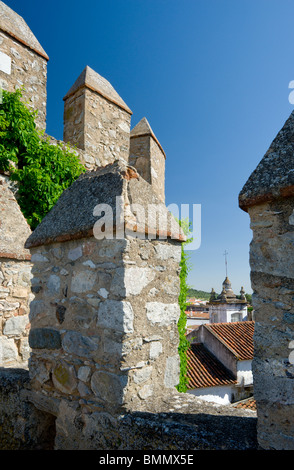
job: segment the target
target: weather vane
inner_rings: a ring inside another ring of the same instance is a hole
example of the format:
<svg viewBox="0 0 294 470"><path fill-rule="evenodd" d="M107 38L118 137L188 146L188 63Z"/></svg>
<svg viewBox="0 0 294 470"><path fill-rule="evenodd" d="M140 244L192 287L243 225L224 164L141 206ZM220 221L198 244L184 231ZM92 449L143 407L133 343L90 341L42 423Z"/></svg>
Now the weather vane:
<svg viewBox="0 0 294 470"><path fill-rule="evenodd" d="M224 253L225 258L225 262L226 272L226 278L227 276L227 258L228 252L226 249Z"/></svg>

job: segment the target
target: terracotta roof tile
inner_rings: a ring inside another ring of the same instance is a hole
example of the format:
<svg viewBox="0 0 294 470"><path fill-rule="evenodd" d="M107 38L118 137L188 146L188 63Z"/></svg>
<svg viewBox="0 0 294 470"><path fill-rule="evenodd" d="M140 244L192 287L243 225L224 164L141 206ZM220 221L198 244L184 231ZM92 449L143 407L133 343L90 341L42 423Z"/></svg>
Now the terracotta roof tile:
<svg viewBox="0 0 294 470"><path fill-rule="evenodd" d="M237 357L238 360L248 360L253 359L254 348L253 343L254 325L254 321L242 321L240 322L223 323L219 323L205 324L204 326Z"/></svg>
<svg viewBox="0 0 294 470"><path fill-rule="evenodd" d="M217 386L232 384L237 383L231 372L226 369L205 347L202 343L196 343L191 345L187 352L187 375L189 379L188 389Z"/></svg>
<svg viewBox="0 0 294 470"><path fill-rule="evenodd" d="M234 404L235 409L236 408L240 408L249 409L255 411L256 411L256 402L254 398L255 397L250 397L250 398L243 400Z"/></svg>

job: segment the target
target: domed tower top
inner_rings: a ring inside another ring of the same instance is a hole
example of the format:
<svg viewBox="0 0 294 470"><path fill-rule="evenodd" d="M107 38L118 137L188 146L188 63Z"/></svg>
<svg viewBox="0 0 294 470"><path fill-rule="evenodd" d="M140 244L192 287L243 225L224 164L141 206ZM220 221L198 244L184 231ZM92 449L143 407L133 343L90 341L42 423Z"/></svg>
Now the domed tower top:
<svg viewBox="0 0 294 470"><path fill-rule="evenodd" d="M225 292L227 298L230 299L236 299L236 295L234 293L232 289L231 283L228 277L226 277L222 285Z"/></svg>

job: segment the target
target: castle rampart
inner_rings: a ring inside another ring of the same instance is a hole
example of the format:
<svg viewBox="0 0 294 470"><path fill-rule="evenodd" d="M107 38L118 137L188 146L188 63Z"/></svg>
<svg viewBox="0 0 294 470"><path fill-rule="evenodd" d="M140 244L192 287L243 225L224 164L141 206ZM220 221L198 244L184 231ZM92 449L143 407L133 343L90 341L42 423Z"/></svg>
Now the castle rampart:
<svg viewBox="0 0 294 470"><path fill-rule="evenodd" d="M64 140L78 146L77 150L88 171L71 186L32 234L21 213L6 176L1 177L2 185L0 243L2 253L0 261L0 298L2 325L0 336L3 350L0 374L0 449L129 449L133 450L256 449L256 414L250 411L204 403L189 395L177 393L175 387L179 378L178 333L179 257L184 236L164 205L164 180L165 154L154 134L130 136L131 111L107 81L87 67L64 99ZM26 98L39 113L39 127L45 128L46 104L46 66L48 57L22 19L1 1L1 51L11 58L11 67L0 73L10 91L22 84L26 87ZM143 215L149 204L157 207L160 215L168 220L167 231L164 235L154 216L147 227ZM96 208L99 203L108 204L115 221L103 220L108 236L99 237L102 213ZM4 361L8 339L15 354L13 361ZM130 151L130 145L142 137L146 147ZM118 216L123 206L123 224ZM130 152L135 166L129 166Z"/></svg>

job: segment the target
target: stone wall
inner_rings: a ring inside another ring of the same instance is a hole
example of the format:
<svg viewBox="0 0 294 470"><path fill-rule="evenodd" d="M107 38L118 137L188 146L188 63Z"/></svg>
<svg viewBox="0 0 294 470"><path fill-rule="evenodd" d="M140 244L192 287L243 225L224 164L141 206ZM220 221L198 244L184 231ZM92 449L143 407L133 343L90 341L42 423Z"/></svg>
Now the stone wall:
<svg viewBox="0 0 294 470"><path fill-rule="evenodd" d="M253 292L252 296L255 320L253 372L254 386L254 394L257 403L258 421L258 440L263 449L294 450L294 430L293 426L294 406L294 362L290 356L294 338L294 270L293 266L294 252L294 181L293 177L294 159L294 116L293 112L272 143L261 161L246 183L239 196L239 206L249 214L253 236L250 246L251 281Z"/></svg>
<svg viewBox="0 0 294 470"><path fill-rule="evenodd" d="M294 272L293 265L290 261L294 256L293 244L294 238L294 226L291 218L294 206L294 197L274 203L259 205L249 209L253 237L250 250L251 280L254 297L253 303L255 312L255 351L253 363L254 385L254 394L258 404L258 411L259 419L258 424L260 445L265 448L294 449L294 433L292 416L294 416L294 390L293 386L294 370L294 364L289 361L290 351L290 344L294 336L294 307L293 303L294 285Z"/></svg>
<svg viewBox="0 0 294 470"><path fill-rule="evenodd" d="M68 150L76 156L84 167L85 167L86 171L93 171L96 167L99 162L97 161L89 154L84 150L73 145L67 142L66 144L63 140L59 140L47 134L44 134L43 137L44 139L48 140L50 144L55 145L60 145L62 149L66 149L68 152Z"/></svg>
<svg viewBox="0 0 294 470"><path fill-rule="evenodd" d="M37 53L13 37L1 30L0 24L0 51L8 56L11 60L11 75L0 70L0 84L2 88L9 91L13 91L23 87L23 98L27 105L34 110L38 110L38 114L36 119L36 123L40 128L45 129L46 125L46 105L47 93L46 89L47 79L47 59Z"/></svg>
<svg viewBox="0 0 294 470"><path fill-rule="evenodd" d="M63 401L60 408L56 402L54 406L44 394L40 399L30 388L29 371L14 369L0 369L0 450L105 450L111 455L119 455L119 450L141 451L154 452L162 450L175 450L180 453L188 450L190 455L195 450L254 450L258 448L256 437L256 412L240 409L230 406L223 406L212 404L206 404L191 395L171 393L167 399L159 404L154 401L144 400L145 410L129 412L114 417L106 411L99 413L85 413L80 417L76 404L69 399Z"/></svg>
<svg viewBox="0 0 294 470"><path fill-rule="evenodd" d="M59 416L56 420L56 427L55 450L97 450L118 451L122 450L137 451L175 451L179 453L188 451L193 454L193 450L256 450L258 447L256 439L256 413L248 410L240 410L227 406L220 406L213 404L205 404L200 400L187 394L175 394L171 393L165 402L160 401L157 405L154 400L146 399L142 411L130 410L115 416L105 411L80 415L72 402L67 401L59 411Z"/></svg>
<svg viewBox="0 0 294 470"><path fill-rule="evenodd" d="M0 363L1 365L7 367L27 367L30 351L28 341L28 337L30 325L29 318L29 305L31 297L30 293L31 264L28 262L2 258L0 260Z"/></svg>
<svg viewBox="0 0 294 470"><path fill-rule="evenodd" d="M163 401L179 382L178 334L177 323L180 312L178 303L179 289L179 264L181 253L180 228L153 192L151 187L130 167L121 163L116 163L98 171L83 175L68 189L64 192L54 207L30 236L25 246L30 248L35 299L30 303L30 319L31 327L29 339L31 348L30 367L31 385L36 406L45 396L47 403L46 410L57 416L57 423L64 419L69 420L73 410L77 419L84 419L84 415L106 412L115 418L124 409L140 409L145 400L152 398L156 401ZM159 239L154 231L159 221L154 220L153 235L148 238L141 220L137 220L136 225L144 228L144 233L131 234L130 223L132 212L132 205L141 202L141 197L148 206L148 201L158 204L178 229L177 238L171 239L173 232L165 239ZM115 216L115 238L105 231L102 237L97 236L96 220L98 202L109 203L117 212L117 197L121 198L122 207L126 210L120 227ZM69 431L64 424L57 431L57 436Z"/></svg>
<svg viewBox="0 0 294 470"><path fill-rule="evenodd" d="M138 402L152 396L159 397L168 393L168 389L177 385L179 368L177 322L179 311L177 300L180 285L176 276L180 254L179 247L171 247L168 259L165 246L155 241L147 245L137 240L107 240L83 239L78 241L51 245L46 247L32 250L33 272L33 284L39 290L31 304L31 323L30 342L33 352L30 362L30 372L33 379L33 388L55 396L83 402L82 409L86 410L109 407L110 412L123 403ZM163 278L167 280L167 285L158 281Z"/></svg>
<svg viewBox="0 0 294 470"><path fill-rule="evenodd" d="M0 204L1 208L0 227L0 366L11 367L27 367L29 354L28 336L29 332L29 304L33 297L31 290L31 271L30 252L24 248L25 239L30 235L31 231L19 208L15 195L15 189L7 177L0 176Z"/></svg>
<svg viewBox="0 0 294 470"><path fill-rule="evenodd" d="M53 415L37 409L32 403L27 400L26 395L30 382L28 370L20 369L4 369L0 368L0 450L53 450L54 446L55 432L55 418Z"/></svg>

